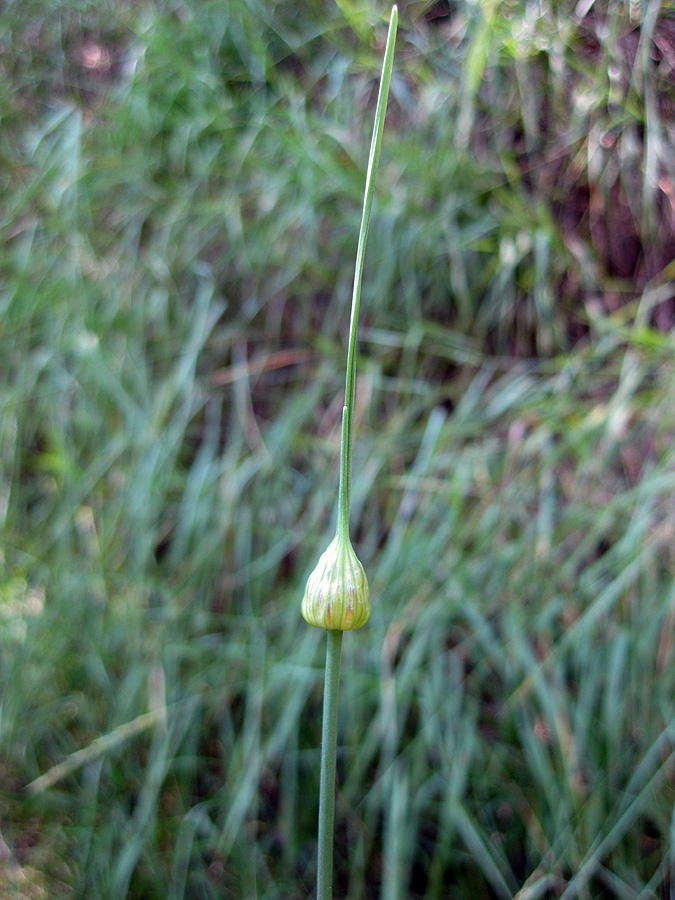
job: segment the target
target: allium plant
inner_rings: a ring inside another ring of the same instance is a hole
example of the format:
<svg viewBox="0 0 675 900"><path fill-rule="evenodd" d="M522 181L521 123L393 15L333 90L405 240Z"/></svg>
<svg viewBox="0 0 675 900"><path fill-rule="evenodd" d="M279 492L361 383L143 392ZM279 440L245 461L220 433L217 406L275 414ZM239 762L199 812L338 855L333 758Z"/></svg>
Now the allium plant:
<svg viewBox="0 0 675 900"><path fill-rule="evenodd" d="M374 182L378 165L388 95L392 69L398 14L394 5L391 15L368 163L363 209L357 251L348 345L345 397L342 420L337 532L309 578L302 602L302 614L308 624L327 629L327 646L322 733L318 841L317 900L331 900L338 699L342 637L344 631L357 629L366 624L370 616L369 588L364 570L352 547L349 534L352 432L355 394L356 342L364 257L374 193Z"/></svg>

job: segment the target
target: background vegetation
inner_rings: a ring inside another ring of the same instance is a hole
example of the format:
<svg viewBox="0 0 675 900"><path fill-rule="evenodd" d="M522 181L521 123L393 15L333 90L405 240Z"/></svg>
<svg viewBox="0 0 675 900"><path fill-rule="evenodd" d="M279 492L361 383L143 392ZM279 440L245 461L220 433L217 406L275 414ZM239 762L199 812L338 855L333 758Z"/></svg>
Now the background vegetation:
<svg viewBox="0 0 675 900"><path fill-rule="evenodd" d="M0 898L308 898L313 892L323 640L299 618L303 583L333 530L347 315L369 136L388 7L372 0L10 1L0 11L0 647ZM400 0L401 26L364 281L353 496L355 544L371 580L371 625L345 639L338 762L336 897L405 898L666 898L672 887L675 783L675 336L675 9L659 0L430 2Z"/></svg>

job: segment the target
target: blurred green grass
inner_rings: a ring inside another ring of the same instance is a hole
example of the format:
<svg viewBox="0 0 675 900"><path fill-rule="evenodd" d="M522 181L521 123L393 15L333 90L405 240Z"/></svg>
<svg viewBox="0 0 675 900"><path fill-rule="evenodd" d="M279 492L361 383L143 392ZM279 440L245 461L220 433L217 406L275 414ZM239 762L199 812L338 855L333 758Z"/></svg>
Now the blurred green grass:
<svg viewBox="0 0 675 900"><path fill-rule="evenodd" d="M298 4L247 2L98 3L26 0L0 10L0 179L0 560L0 832L1 897L307 898L314 885L322 637L299 618L303 584L333 526L347 314L372 111L387 10L367 0ZM371 625L345 642L338 769L336 895L354 898L662 898L671 891L675 788L674 543L675 532L673 270L675 12L668 3L400 3L402 23L364 280L353 498L356 545L368 573L374 602Z"/></svg>

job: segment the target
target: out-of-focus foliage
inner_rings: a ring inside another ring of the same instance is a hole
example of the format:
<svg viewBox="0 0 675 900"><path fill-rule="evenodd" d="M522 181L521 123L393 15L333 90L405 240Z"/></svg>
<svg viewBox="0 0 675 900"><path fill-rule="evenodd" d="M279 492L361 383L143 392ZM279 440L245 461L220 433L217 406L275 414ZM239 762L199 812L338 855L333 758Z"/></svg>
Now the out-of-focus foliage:
<svg viewBox="0 0 675 900"><path fill-rule="evenodd" d="M70 2L27 0L0 10L0 686L0 881L24 896L129 898L305 898L314 884L322 636L300 619L301 589L334 525L345 336L369 134L388 9L372 2ZM671 884L669 844L675 795L674 536L674 406L675 12L667 2L400 2L401 25L364 280L352 500L355 543L371 582L372 623L345 640L338 770L336 895L354 898L625 898L666 896Z"/></svg>

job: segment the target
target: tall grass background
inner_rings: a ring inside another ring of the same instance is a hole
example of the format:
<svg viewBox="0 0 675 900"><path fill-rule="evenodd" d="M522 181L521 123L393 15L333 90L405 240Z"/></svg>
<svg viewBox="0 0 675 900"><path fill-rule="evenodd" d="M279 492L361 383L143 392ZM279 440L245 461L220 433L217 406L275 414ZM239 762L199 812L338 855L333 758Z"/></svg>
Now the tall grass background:
<svg viewBox="0 0 675 900"><path fill-rule="evenodd" d="M150 3L25 0L0 10L0 648L0 898L308 898L313 891L322 677L321 635L299 617L303 583L334 525L345 338L369 136L388 7L365 0L288 4L246 0ZM668 2L412 2L400 2L401 24L363 286L352 503L355 544L371 583L372 623L345 640L338 754L336 896L357 899L666 898L674 882L675 778L675 355L673 289L675 270L675 11Z"/></svg>

